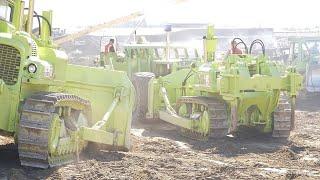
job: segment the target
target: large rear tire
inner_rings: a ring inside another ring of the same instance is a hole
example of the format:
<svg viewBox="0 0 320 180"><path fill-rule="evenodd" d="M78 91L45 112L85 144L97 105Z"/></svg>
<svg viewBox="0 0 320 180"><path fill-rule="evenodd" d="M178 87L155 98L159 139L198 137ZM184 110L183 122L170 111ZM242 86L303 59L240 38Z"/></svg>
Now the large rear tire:
<svg viewBox="0 0 320 180"><path fill-rule="evenodd" d="M155 74L150 72L137 72L139 73L135 73L132 78L132 82L134 86L136 91L135 108L134 112L133 113L133 121L142 121L146 119L146 114L148 110L148 99L149 97L148 92L148 88L150 80L155 77Z"/></svg>

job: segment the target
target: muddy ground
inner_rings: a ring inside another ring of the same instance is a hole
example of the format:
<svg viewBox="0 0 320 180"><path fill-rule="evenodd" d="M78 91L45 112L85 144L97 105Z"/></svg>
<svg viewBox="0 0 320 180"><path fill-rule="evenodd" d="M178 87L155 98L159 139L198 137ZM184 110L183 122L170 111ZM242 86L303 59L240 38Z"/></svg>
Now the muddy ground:
<svg viewBox="0 0 320 180"><path fill-rule="evenodd" d="M320 95L316 96L311 95L299 99L296 115L296 128L291 134L289 140L279 139L275 139L268 136L249 135L245 133L236 138L228 137L219 140L215 139L204 142L200 142L184 138L178 132L174 127L164 123L159 123L151 125L146 125L136 124L132 130L133 146L131 152L111 152L105 151L91 152L83 154L80 162L71 164L56 168L45 170L21 167L19 163L17 151L9 144L13 142L11 138L0 137L0 179L186 179L282 179L320 179Z"/></svg>

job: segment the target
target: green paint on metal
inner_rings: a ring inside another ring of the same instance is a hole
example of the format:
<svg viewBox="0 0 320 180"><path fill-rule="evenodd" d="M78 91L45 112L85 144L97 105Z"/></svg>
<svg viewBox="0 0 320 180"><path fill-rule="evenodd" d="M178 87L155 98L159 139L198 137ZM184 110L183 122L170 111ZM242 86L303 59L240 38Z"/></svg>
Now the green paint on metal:
<svg viewBox="0 0 320 180"><path fill-rule="evenodd" d="M223 61L214 60L211 53L215 53L215 47L217 42L213 34L213 29L210 25L208 29L207 39L204 44L207 54L206 59L200 61L206 63L199 64L194 68L177 70L167 75L153 79L149 83L149 100L147 118L159 118L175 125L204 135L208 135L210 125L208 112L204 107L199 111L200 119L194 119L185 115L187 111L183 105L180 109L176 109L178 100L190 96L209 98L214 98L226 103L226 110L228 113L227 123L231 131L234 126L245 126L257 128L263 132L268 133L272 132L273 128L273 114L276 110L279 102L281 93L286 93L289 98L294 99L298 95L298 91L302 88L302 77L294 67L285 67L270 60L265 55L255 56L250 54L236 55L230 55ZM235 108L235 112L230 110ZM294 108L294 100L292 106Z"/></svg>
<svg viewBox="0 0 320 180"><path fill-rule="evenodd" d="M297 71L303 75L304 77L304 83L305 87L308 92L320 92L320 79L319 81L320 73L320 55L319 51L320 37L314 37L310 36L312 37L300 37L290 38L288 39L290 44L289 58L288 59L285 63L288 65L292 65L296 67Z"/></svg>
<svg viewBox="0 0 320 180"><path fill-rule="evenodd" d="M165 58L166 44L148 43L144 44L127 44L123 45L123 55L115 53L109 53L107 54L101 53L100 58L103 65L112 66L115 70L124 71L128 73L129 77L132 77L134 73L139 72L151 72L155 73L157 77L159 76L163 76L180 69L187 68L193 63L199 63L200 59L198 52L195 48L174 45L170 45L171 52L172 56L168 59ZM189 52L193 49L194 53L192 56Z"/></svg>
<svg viewBox="0 0 320 180"><path fill-rule="evenodd" d="M116 71L111 68L104 68L100 67L94 68L69 64L66 53L58 49L53 43L51 35L52 11L44 11L40 19L41 32L39 38L35 35L27 33L25 22L32 22L27 16L23 16L24 4L21 0L9 1L8 6L12 12L12 19L8 21L0 19L0 63L5 66L0 72L0 108L2 113L0 115L0 129L14 134L18 133L19 128L25 130L24 125L19 124L20 120L20 111L23 107L24 102L40 92L57 93L62 93L73 100L67 99L56 104L57 107L69 107L70 115L76 111L91 111L85 116L80 114L78 119L76 119L77 129L72 131L69 130L64 119L60 119L60 114L51 114L55 117L51 120L50 132L47 137L44 135L48 142L49 164L55 164L66 159L68 153L75 153L85 147L87 141L96 142L129 149L130 145L130 139L131 117L134 101L134 90L133 86L125 72ZM90 106L85 106L75 100L79 98L90 103ZM25 111L25 116L32 121L33 115L28 115ZM102 125L92 128L94 124L102 121ZM61 136L68 130L68 136ZM25 165L31 165L24 161ZM30 5L35 4L30 1ZM72 118L64 114L65 117ZM34 7L28 7L29 10ZM62 113L68 110L62 110ZM33 11L29 13L33 15Z"/></svg>

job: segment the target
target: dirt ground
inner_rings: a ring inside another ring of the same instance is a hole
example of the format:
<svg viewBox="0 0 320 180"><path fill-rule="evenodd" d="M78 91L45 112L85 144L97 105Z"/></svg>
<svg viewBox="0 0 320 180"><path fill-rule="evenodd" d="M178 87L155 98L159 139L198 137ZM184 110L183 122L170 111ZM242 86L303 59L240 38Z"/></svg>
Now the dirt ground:
<svg viewBox="0 0 320 180"><path fill-rule="evenodd" d="M147 125L135 124L132 130L133 146L131 152L110 152L106 151L92 152L84 154L79 163L75 163L51 169L45 170L21 167L19 163L17 151L12 144L12 139L0 136L0 179L250 179L320 179L320 95L316 96L310 95L308 96L299 98L297 105L296 120L296 128L291 134L289 140L279 139L275 139L268 136L249 135L245 133L236 138L232 137L228 137L221 139L214 139L207 142L201 142L187 139L180 135L176 128L164 123Z"/></svg>

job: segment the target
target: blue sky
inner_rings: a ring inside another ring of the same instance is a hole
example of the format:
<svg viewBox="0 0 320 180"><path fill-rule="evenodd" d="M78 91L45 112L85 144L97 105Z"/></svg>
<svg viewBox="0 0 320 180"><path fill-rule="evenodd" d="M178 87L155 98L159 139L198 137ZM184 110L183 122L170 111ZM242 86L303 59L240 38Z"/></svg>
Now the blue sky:
<svg viewBox="0 0 320 180"><path fill-rule="evenodd" d="M89 0L82 1L76 0L36 0L36 10L51 9L54 11L54 26L71 27L92 25L114 19L120 16L126 15L136 11L140 11L144 12L147 22L151 24L161 24L169 22L212 23L219 27L274 27L278 28L287 27L312 27L320 25L320 1L314 0L218 0L180 0L182 3L177 3L177 0Z"/></svg>

